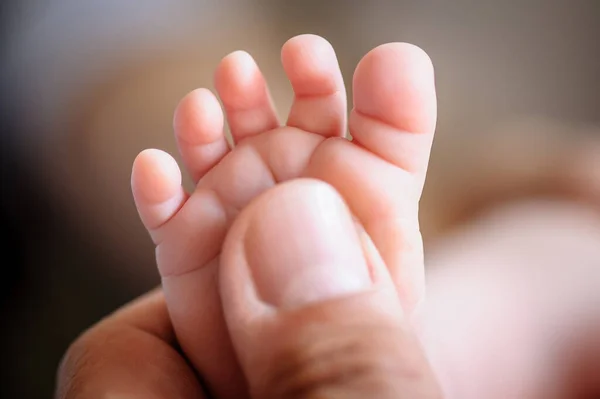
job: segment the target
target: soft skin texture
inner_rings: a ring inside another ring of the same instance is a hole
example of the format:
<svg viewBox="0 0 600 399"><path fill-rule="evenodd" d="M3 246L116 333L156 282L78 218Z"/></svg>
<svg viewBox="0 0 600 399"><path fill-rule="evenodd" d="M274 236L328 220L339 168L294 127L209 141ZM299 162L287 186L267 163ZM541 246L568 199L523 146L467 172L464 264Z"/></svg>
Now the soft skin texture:
<svg viewBox="0 0 600 399"><path fill-rule="evenodd" d="M257 196L279 183L298 178L313 178L329 184L344 198L354 216L372 239L389 270L405 311L410 314L424 298L424 276L422 241L417 218L418 203L424 182L436 120L436 98L432 63L420 48L404 43L385 44L369 52L357 66L353 81L353 109L347 119L345 88L333 48L319 36L303 35L290 39L282 48L282 63L296 95L285 126L279 126L264 78L249 54L236 51L223 59L215 72L215 84L236 146L229 149L223 131L224 116L215 97L206 89L194 90L181 101L174 118L175 134L184 163L196 183L196 189L189 195L181 188L181 174L170 156L158 150L145 150L135 160L132 176L133 191L141 218L156 244L156 255L167 305L179 343L192 363L205 379L211 391L225 398L241 396L233 381L243 379L226 330L216 283L224 237L236 216ZM348 126L353 141L344 138Z"/></svg>
<svg viewBox="0 0 600 399"><path fill-rule="evenodd" d="M438 394L429 366L403 314L396 296L388 294L395 289L377 251L359 226L352 230L348 208L330 187L316 181L295 181L268 191L244 210L229 232L223 253L220 288L229 331L255 397L300 397L319 390L337 394L385 397L387 387L414 399ZM600 393L597 376L600 357L598 296L600 220L597 214L570 203L519 204L497 210L474 226L448 239L443 247L433 255L428 300L423 309L421 341L446 398L467 399L592 399ZM70 347L59 371L57 398L70 399L118 397L163 399L172 398L204 398L199 381L177 344L161 290L140 298L92 327ZM313 288L303 289L296 284L265 285L260 275L279 263L286 276L308 269L300 284L308 282ZM322 236L311 237L310 232L337 231L341 225L345 234L333 244ZM272 235L292 237L276 250L269 250ZM319 209L331 209L332 219L315 218ZM340 278L333 280L319 272L333 270ZM349 380L338 376L346 371L353 377ZM399 384L385 384L386 376ZM348 269L340 270L339 265L348 262ZM317 264L324 265L317 271L310 268ZM550 254L546 251L550 242L554 251ZM302 256L289 256L296 251L302 252ZM349 262L348 250L355 255Z"/></svg>
<svg viewBox="0 0 600 399"><path fill-rule="evenodd" d="M314 179L299 179L278 185L262 194L241 211L226 237L220 261L219 285L228 333L232 338L235 355L243 369L244 380L232 381L242 396L260 399L291 398L391 398L440 399L441 392L418 340L406 319L392 279L376 248L364 230L356 224L346 203L330 185ZM175 343L162 294L157 291L113 315L85 334L72 346L64 361L60 372L58 398L100 398L109 397L146 398L221 398L220 394L205 394L181 355L173 347ZM287 236L273 249L273 237Z"/></svg>
<svg viewBox="0 0 600 399"><path fill-rule="evenodd" d="M406 44L387 44L374 49L360 62L354 77L354 108L348 121L354 142L342 138L346 123L344 90L331 46L319 37L307 35L292 39L283 47L282 60L297 97L285 127L279 127L264 80L250 56L240 51L227 56L217 70L215 83L237 146L231 150L223 134L224 117L217 99L206 89L195 90L183 99L175 115L175 130L182 158L197 187L190 195L181 188L181 172L172 157L158 150L144 150L136 160L131 180L140 215L157 246L157 258L165 289L145 296L98 323L75 342L67 352L59 372L57 398L185 398L368 397L380 397L447 398L593 398L598 396L598 303L600 221L597 213L572 204L534 205L504 209L448 240L430 259L429 298L415 319L413 310L423 297L423 256L417 220L418 198L422 189L435 122L435 95L430 61L421 50Z"/></svg>

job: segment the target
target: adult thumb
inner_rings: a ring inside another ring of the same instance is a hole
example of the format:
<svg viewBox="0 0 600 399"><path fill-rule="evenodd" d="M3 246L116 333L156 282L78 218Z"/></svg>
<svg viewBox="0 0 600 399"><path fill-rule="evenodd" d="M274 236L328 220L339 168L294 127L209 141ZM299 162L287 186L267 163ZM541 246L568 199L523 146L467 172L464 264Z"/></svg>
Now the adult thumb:
<svg viewBox="0 0 600 399"><path fill-rule="evenodd" d="M402 308L389 275L374 246L353 220L343 200L331 186L315 180L302 179L276 186L259 197L241 213L230 230L223 249L219 279L225 315L234 346L248 382L251 396L256 399L293 398L441 398L440 390L417 340L403 317Z"/></svg>

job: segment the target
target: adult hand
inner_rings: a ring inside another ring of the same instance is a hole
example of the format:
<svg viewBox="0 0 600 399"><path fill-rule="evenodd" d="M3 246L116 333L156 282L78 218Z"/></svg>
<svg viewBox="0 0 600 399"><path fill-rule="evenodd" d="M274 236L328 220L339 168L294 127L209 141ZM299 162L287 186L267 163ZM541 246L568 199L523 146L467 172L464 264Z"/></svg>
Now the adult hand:
<svg viewBox="0 0 600 399"><path fill-rule="evenodd" d="M278 185L242 211L230 231L224 246L219 277L224 310L230 335L247 383L247 391L252 398L365 398L441 398L440 390L417 340L403 315L396 291L384 264L366 234L357 227L341 197L328 185L315 181L303 180ZM162 293L158 291L141 298L96 325L75 342L66 355L59 372L57 399L97 398L208 398L195 374L178 351Z"/></svg>

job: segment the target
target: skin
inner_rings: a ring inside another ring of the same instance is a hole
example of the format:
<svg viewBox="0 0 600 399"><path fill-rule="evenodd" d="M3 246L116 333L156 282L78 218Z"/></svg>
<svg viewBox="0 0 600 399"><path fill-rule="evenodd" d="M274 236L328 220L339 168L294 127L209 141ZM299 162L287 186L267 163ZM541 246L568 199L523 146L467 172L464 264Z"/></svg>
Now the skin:
<svg viewBox="0 0 600 399"><path fill-rule="evenodd" d="M527 322L533 313L541 320L562 320L582 303L582 285L560 297L566 285L555 273L557 285L545 286L551 301L542 307L530 290L520 291L513 287L539 281L539 275L512 273L500 280L492 268L481 268L482 261L501 258L518 245L497 246L497 239L470 239L456 245L459 255L446 254L442 263L460 264L450 276L434 272L431 296L418 319L418 335L414 330L413 311L422 298L423 257L416 212L425 174L435 122L435 95L430 61L421 50L406 44L382 45L366 55L357 68L354 79L354 108L348 121L354 142L342 138L346 122L344 90L331 46L316 36L299 36L283 47L282 60L297 97L285 127L278 127L263 78L248 54L237 52L225 58L216 71L216 84L237 146L230 150L223 136L223 115L214 95L202 89L193 92L180 103L174 121L181 156L198 186L190 196L182 190L180 169L170 156L157 150L145 150L135 161L131 183L140 215L157 246L157 258L164 290L149 294L97 324L70 346L59 371L57 398L129 397L172 398L387 397L448 398L563 398L594 397L595 348L596 324L589 324L560 347L577 349L559 373L526 361L557 346ZM499 291L492 302L474 300L469 307L452 308L452 304L469 297L476 287L491 287ZM582 253L586 248L565 246L553 254L561 266L571 253ZM504 218L516 221L513 237L522 237L524 216ZM484 258L459 256L473 243ZM594 234L583 221L583 237L594 239ZM565 218L578 226L576 215ZM547 228L531 237L553 232ZM484 238L486 229L472 233ZM561 383L548 386L549 377ZM552 213L540 219L552 222ZM579 275L590 278L590 269Z"/></svg>
<svg viewBox="0 0 600 399"><path fill-rule="evenodd" d="M441 398L441 392L418 340L407 321L388 269L367 233L356 223L345 202L331 186L314 179L298 179L277 186L261 195L240 213L231 227L223 245L219 274L219 287L228 335L232 340L235 356L243 373L243 379L230 381L238 391L241 398L361 398L370 395L380 398L395 398L399 395L428 399ZM221 394L203 390L192 369L177 349L164 295L159 291L116 313L82 336L70 349L59 372L58 398L150 397L155 398L222 398ZM289 238L273 249L272 240L290 232ZM279 283L273 284L274 275Z"/></svg>
<svg viewBox="0 0 600 399"><path fill-rule="evenodd" d="M424 283L423 250L417 215L418 203L424 182L436 122L436 99L432 63L421 49L409 44L393 43L380 46L369 52L357 66L353 81L354 106L347 121L345 88L334 51L330 44L318 36L304 35L290 39L282 48L282 63L294 90L295 98L285 126L279 126L264 78L250 56L243 52L234 52L223 59L215 72L215 86L224 106L235 146L229 149L223 131L223 114L216 98L206 89L195 90L181 101L174 118L175 134L184 163L197 184L190 196L182 188L179 168L171 156L158 150L145 150L135 160L132 175L133 192L141 218L155 242L157 261L166 300L179 343L194 366L205 379L210 391L221 397L240 397L241 393L232 380L243 380L230 343L216 283L224 238L234 219L257 196L279 183L302 177L326 182L340 193L379 251L391 274L405 310L410 314L423 298ZM347 124L353 140L344 139Z"/></svg>
<svg viewBox="0 0 600 399"><path fill-rule="evenodd" d="M228 329L246 380L240 386L247 391L252 386L254 398L291 397L319 397L325 387L328 397L440 397L434 371L446 398L529 398L584 399L597 397L600 390L597 377L600 355L598 306L600 298L597 292L600 222L593 212L570 203L510 205L449 240L430 260L428 300L423 310L420 344L404 316L387 269L364 231L353 226L348 210L330 187L312 180L297 180L268 191L247 207L232 226L224 244L219 287ZM57 398L205 398L199 379L178 346L162 291L156 291L121 309L84 333L69 349L59 371ZM336 283L350 281L352 285L334 286L331 279L308 272L315 264L324 266L317 270L332 271L331 265L347 265L343 270L333 268ZM308 233L323 232L312 241L287 240L273 249L270 241L284 232L290 237L311 237ZM321 209L326 208L330 214L341 216L336 224L322 224ZM267 277L278 273L283 284L271 285ZM554 241L550 263L545 256L548 241ZM327 239L338 228L337 245ZM523 259L522 247L531 249L531 255ZM310 288L288 283L308 281ZM339 382L334 391L329 381ZM401 382L391 386L381 381ZM272 265L281 265L275 274Z"/></svg>

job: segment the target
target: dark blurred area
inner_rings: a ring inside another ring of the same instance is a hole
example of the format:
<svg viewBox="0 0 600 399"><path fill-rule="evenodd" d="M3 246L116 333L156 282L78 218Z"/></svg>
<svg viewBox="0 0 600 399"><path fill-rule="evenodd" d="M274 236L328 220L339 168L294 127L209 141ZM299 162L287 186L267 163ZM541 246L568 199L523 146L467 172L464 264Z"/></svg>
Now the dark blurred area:
<svg viewBox="0 0 600 399"><path fill-rule="evenodd" d="M291 104L291 91L279 63L279 48L291 36L302 33L321 34L335 46L347 85L358 60L375 45L391 41L408 41L427 50L435 64L439 101L439 121L429 180L423 203L424 233L426 245L457 223L472 204L517 192L529 193L540 180L552 181L557 162L567 161L563 152L585 140L600 139L600 45L600 2L590 0L409 2L405 1L352 2L348 1L234 1L150 0L142 2L107 0L4 0L0 6L1 57L0 61L2 198L1 208L4 288L2 292L2 398L49 398L52 394L56 369L66 347L78 334L122 304L158 284L153 247L137 217L128 184L133 157L144 148L157 147L176 155L170 117L180 97L200 85L212 88L213 69L224 55L239 48L253 53L268 79L281 116ZM465 198L467 191L478 199Z"/></svg>

